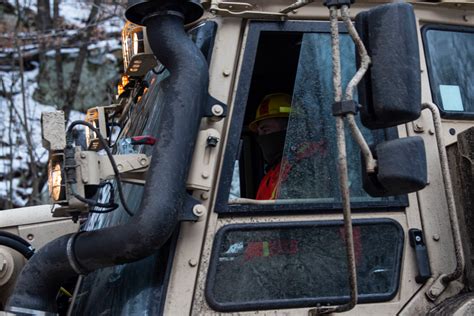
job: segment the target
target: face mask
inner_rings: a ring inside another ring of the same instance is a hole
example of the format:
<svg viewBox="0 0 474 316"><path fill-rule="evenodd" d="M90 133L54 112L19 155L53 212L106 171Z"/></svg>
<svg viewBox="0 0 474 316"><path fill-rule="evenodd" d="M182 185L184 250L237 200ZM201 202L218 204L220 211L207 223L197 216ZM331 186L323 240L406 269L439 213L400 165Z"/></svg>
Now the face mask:
<svg viewBox="0 0 474 316"><path fill-rule="evenodd" d="M260 147L262 151L265 162L270 166L272 166L280 161L282 157L285 141L286 134L286 130L275 132L270 134L257 136L256 140Z"/></svg>

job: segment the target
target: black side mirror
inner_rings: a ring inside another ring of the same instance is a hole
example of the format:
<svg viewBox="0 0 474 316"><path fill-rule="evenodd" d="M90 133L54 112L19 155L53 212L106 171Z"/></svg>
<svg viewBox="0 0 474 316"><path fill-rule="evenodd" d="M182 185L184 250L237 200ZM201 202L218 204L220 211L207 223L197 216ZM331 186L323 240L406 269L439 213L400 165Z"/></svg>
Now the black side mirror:
<svg viewBox="0 0 474 316"><path fill-rule="evenodd" d="M427 168L425 148L423 139L419 136L415 136L387 141L376 145L373 150L373 154L378 163L376 172L369 174L362 168L363 189L372 196L377 197L389 196L405 194L421 190L427 185ZM363 162L362 166L366 165L363 157Z"/></svg>
<svg viewBox="0 0 474 316"><path fill-rule="evenodd" d="M357 30L363 41L372 60L372 64L358 88L359 102L362 106L361 113L361 121L367 128L374 129L387 128L415 120L421 115L421 80L419 50L415 15L411 5L403 3L382 5L357 15L355 22Z"/></svg>

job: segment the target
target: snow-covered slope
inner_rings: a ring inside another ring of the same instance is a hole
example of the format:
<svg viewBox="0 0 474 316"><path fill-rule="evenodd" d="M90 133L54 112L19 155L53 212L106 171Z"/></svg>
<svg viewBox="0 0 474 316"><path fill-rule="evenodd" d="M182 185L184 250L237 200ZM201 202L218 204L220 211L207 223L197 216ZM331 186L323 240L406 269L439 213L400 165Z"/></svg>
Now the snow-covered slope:
<svg viewBox="0 0 474 316"><path fill-rule="evenodd" d="M25 120L24 113L26 113L26 120L33 145L34 158L39 164L46 165L48 158L48 152L42 147L40 119L42 111L57 111L57 104L41 104L33 99L33 95L38 86L37 82L39 75L39 65L33 61L33 69L24 73L24 80L25 90L22 94L20 75L18 70L12 71L0 71L0 200L7 200L12 192L12 201L15 206L24 206L27 202L32 189L28 186L32 182L27 178L30 177L27 133L25 133ZM104 39L92 42L88 49L99 49L105 52L107 58L115 60L114 55L106 53L120 48L118 35L124 23L121 7L113 5L101 5L99 12L101 17L110 17L97 26L104 35ZM65 24L70 28L70 32L80 32L89 15L92 1L82 1L62 0L60 6L60 14L64 19ZM20 5L36 12L36 0L20 0ZM80 119L85 116L81 112L72 111L70 120ZM78 48L62 49L62 53L76 53ZM16 7L16 0L8 0L12 5ZM0 48L0 53L8 51L8 48ZM54 54L52 47L48 54ZM106 36L113 33L112 37ZM13 102L14 108L10 107Z"/></svg>

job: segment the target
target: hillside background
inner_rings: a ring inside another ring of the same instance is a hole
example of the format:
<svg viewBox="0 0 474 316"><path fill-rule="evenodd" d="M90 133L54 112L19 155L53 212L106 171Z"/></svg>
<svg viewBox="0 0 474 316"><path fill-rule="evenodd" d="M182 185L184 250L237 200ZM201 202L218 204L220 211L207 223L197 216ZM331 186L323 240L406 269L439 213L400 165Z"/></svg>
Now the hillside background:
<svg viewBox="0 0 474 316"><path fill-rule="evenodd" d="M121 30L125 22L123 15L126 1L98 0L0 0L0 210L25 206L48 203L47 176L48 152L42 147L40 119L42 111L63 110L69 121L83 117L86 108L113 103L116 87L122 71Z"/></svg>

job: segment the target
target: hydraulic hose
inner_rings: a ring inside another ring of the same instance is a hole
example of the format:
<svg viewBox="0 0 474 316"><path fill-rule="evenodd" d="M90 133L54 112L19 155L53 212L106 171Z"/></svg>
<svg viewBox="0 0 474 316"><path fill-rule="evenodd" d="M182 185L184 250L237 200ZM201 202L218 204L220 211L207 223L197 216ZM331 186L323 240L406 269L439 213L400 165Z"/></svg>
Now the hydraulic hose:
<svg viewBox="0 0 474 316"><path fill-rule="evenodd" d="M5 246L13 249L17 251L21 254L27 259L29 259L33 256L34 252L34 250L31 246L27 246L23 243L13 238L0 235L0 244L1 246Z"/></svg>
<svg viewBox="0 0 474 316"><path fill-rule="evenodd" d="M178 225L178 212L183 206L187 194L185 188L186 180L203 111L207 98L209 77L207 63L201 52L184 31L183 11L179 4L184 1L159 1L163 7L157 8L144 20L150 45L156 57L169 71L171 75L159 83L161 92L156 101L156 108L162 107L158 131L159 137L154 149L141 204L128 223L118 226L61 237L49 243L34 255L25 267L17 282L14 292L7 305L7 310L22 308L50 312L56 312L55 297L62 283L72 277L106 267L137 261L155 253L169 238Z"/></svg>
<svg viewBox="0 0 474 316"><path fill-rule="evenodd" d="M21 237L17 235L4 231L0 231L0 236L5 237L9 237L7 238L13 239L17 241L27 247L32 247L32 245L24 239Z"/></svg>

